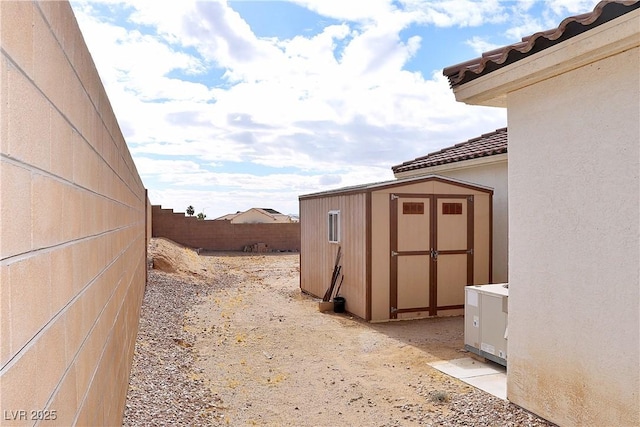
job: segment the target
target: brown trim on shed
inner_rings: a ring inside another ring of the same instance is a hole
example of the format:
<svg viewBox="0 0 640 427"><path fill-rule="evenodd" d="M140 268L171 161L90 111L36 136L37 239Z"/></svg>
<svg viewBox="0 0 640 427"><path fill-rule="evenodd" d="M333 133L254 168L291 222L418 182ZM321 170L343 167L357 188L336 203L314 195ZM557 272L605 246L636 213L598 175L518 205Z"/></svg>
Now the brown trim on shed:
<svg viewBox="0 0 640 427"><path fill-rule="evenodd" d="M341 196L357 194L401 187L412 184L417 184L432 181L434 181L446 184L451 184L456 186L490 194L493 194L493 190L484 186L480 186L453 179L449 179L436 175L428 175L428 176L416 178L415 177L364 185L332 190L304 195L298 197L299 200L306 200L341 195ZM458 194L451 197L459 197L461 194Z"/></svg>
<svg viewBox="0 0 640 427"><path fill-rule="evenodd" d="M493 283L493 192L489 196L489 243L489 283Z"/></svg>
<svg viewBox="0 0 640 427"><path fill-rule="evenodd" d="M407 256L408 254L409 256L414 255L427 255L431 254L431 251L397 251L395 252L399 255Z"/></svg>
<svg viewBox="0 0 640 427"><path fill-rule="evenodd" d="M398 214L397 216L399 195L391 194L389 195L390 217L390 251L389 255L390 259L390 283L389 290L390 294L389 305L389 313L390 319L397 319L397 314L398 306L397 302L398 280L398 260L397 256L393 256L394 252L397 253L398 249L398 235L397 230Z"/></svg>
<svg viewBox="0 0 640 427"><path fill-rule="evenodd" d="M460 305L441 306L437 307L437 310L449 310L458 309L462 309L464 308L464 304Z"/></svg>
<svg viewBox="0 0 640 427"><path fill-rule="evenodd" d="M437 234L438 199L440 194L432 196L430 215L430 239L431 255L429 259L429 277L429 315L434 317L437 313L437 258L434 258L434 251L437 251L437 244L438 232Z"/></svg>
<svg viewBox="0 0 640 427"><path fill-rule="evenodd" d="M438 253L440 255L453 255L460 254L460 255L469 253L468 249L462 249L460 250L439 250Z"/></svg>
<svg viewBox="0 0 640 427"><path fill-rule="evenodd" d="M144 261L145 269L145 289L148 282L148 273L149 268L148 263L148 250L149 242L150 238L148 230L148 219L151 214L148 210L152 208L151 207L148 196L148 189L145 188L145 198L144 203L145 209L145 257Z"/></svg>
<svg viewBox="0 0 640 427"><path fill-rule="evenodd" d="M372 268L371 264L372 250L372 197L371 192L367 192L365 199L366 236L366 240L365 244L366 250L365 260L366 294L365 320L370 321L372 317Z"/></svg>
<svg viewBox="0 0 640 427"><path fill-rule="evenodd" d="M430 311L430 306L428 307L419 307L415 308L399 309L396 310L396 313L406 313L417 312Z"/></svg>

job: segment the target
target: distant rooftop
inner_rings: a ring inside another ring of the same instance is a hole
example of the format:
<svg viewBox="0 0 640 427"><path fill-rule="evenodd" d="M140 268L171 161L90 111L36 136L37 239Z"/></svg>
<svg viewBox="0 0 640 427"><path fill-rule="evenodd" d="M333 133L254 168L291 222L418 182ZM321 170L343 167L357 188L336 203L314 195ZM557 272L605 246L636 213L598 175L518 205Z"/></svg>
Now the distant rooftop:
<svg viewBox="0 0 640 427"><path fill-rule="evenodd" d="M275 214L282 215L281 213L273 209L269 208L259 208L266 212L271 214Z"/></svg>
<svg viewBox="0 0 640 427"><path fill-rule="evenodd" d="M428 154L392 167L393 173L398 173L413 170L478 158L507 153L507 128L505 127L458 144Z"/></svg>

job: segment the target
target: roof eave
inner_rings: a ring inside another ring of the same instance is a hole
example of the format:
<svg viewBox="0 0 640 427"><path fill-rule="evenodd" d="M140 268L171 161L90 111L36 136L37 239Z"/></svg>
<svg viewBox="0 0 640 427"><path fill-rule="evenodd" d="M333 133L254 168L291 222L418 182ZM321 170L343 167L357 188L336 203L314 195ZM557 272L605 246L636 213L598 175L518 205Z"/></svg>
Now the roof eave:
<svg viewBox="0 0 640 427"><path fill-rule="evenodd" d="M397 172L394 172L394 176L398 179L420 176L421 175L437 175L443 172L449 172L457 170L473 168L483 166L487 166L500 163L506 163L508 160L508 152L488 156L484 156L462 161L451 162L442 164L419 168L408 169Z"/></svg>
<svg viewBox="0 0 640 427"><path fill-rule="evenodd" d="M419 176L361 185L341 188L298 196L299 201L321 198L356 194L367 193L418 183L430 181L436 181L460 185L463 186L488 193L493 193L493 188L478 184L470 183L466 181L455 178L442 176L434 174L427 174Z"/></svg>
<svg viewBox="0 0 640 427"><path fill-rule="evenodd" d="M500 107L506 107L506 98L508 93L567 72L635 47L640 46L640 33L638 29L640 18L640 8L592 29L572 38L463 84L453 87L456 100L467 104Z"/></svg>

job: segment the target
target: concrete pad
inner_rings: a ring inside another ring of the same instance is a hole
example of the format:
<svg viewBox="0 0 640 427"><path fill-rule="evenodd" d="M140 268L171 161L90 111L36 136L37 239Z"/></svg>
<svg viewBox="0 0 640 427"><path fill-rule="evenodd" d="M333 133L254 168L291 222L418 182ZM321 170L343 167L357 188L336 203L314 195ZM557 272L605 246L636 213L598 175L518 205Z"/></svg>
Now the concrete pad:
<svg viewBox="0 0 640 427"><path fill-rule="evenodd" d="M507 400L506 379L506 373L499 373L497 374L493 374L467 378L461 380L473 386L504 400Z"/></svg>
<svg viewBox="0 0 640 427"><path fill-rule="evenodd" d="M433 362L428 365L444 373L502 399L506 400L506 368L491 362L481 362L472 358L463 358L447 361L443 361Z"/></svg>

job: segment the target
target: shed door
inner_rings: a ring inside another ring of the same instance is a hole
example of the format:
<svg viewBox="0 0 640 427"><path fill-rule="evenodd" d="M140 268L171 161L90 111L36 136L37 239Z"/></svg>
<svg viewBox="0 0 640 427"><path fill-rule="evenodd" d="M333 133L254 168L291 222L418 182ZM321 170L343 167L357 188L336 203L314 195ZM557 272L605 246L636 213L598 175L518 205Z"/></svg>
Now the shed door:
<svg viewBox="0 0 640 427"><path fill-rule="evenodd" d="M429 311L431 300L430 284L431 280L431 268L432 226L431 219L432 197L428 195L406 195L398 196L392 195L391 212L392 219L391 234L391 269L390 318L397 318L397 313L423 311Z"/></svg>
<svg viewBox="0 0 640 427"><path fill-rule="evenodd" d="M435 295L433 295L437 302L437 310L457 309L464 308L465 295L464 290L465 286L473 283L473 196L453 197L437 197L435 203L436 232L434 238L434 259Z"/></svg>
<svg viewBox="0 0 640 427"><path fill-rule="evenodd" d="M397 318L399 313L424 311L433 316L440 310L459 309L464 307L464 287L473 282L473 196L411 195L391 195L391 237L390 318Z"/></svg>

